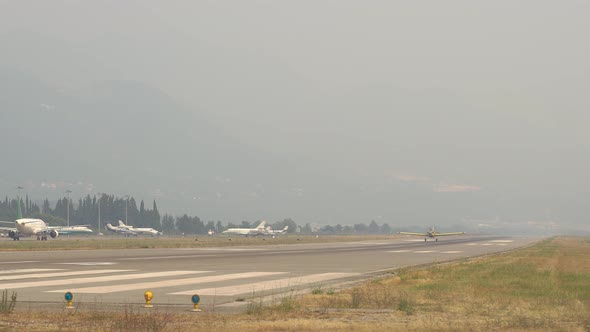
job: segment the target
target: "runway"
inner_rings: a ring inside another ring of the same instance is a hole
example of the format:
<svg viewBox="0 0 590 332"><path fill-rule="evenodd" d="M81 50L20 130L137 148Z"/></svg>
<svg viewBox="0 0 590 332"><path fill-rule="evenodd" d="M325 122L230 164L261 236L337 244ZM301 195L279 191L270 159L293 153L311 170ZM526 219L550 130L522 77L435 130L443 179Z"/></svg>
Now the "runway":
<svg viewBox="0 0 590 332"><path fill-rule="evenodd" d="M203 248L161 249L84 250L35 252L3 252L0 267L0 289L18 292L18 309L40 306L63 308L63 294L68 291L74 293L74 304L99 310L124 305L142 305L144 291L150 290L154 293L153 306L181 310L192 308L190 298L194 293L201 296L201 309L218 311L233 310L245 305L250 298L278 296L304 289L320 288L326 290L341 284L365 279L397 268L460 259L505 251L528 245L539 239L489 236L457 236L426 242L422 238L406 237L375 241L258 246Z"/></svg>

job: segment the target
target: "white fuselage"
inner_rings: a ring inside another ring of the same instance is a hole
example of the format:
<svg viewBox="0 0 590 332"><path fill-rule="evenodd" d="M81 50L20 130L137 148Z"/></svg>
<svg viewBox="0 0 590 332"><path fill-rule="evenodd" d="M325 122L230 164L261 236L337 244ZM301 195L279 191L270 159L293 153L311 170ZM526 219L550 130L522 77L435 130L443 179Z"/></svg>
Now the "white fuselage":
<svg viewBox="0 0 590 332"><path fill-rule="evenodd" d="M226 234L233 234L247 236L267 235L269 234L266 228L265 227L266 221L262 221L256 228L231 228L226 230L221 233Z"/></svg>
<svg viewBox="0 0 590 332"><path fill-rule="evenodd" d="M48 233L48 226L43 220L39 219L25 218L15 220L15 226L19 233L25 236L37 235L44 234Z"/></svg>
<svg viewBox="0 0 590 332"><path fill-rule="evenodd" d="M137 228L125 224L121 221L119 221L119 226L112 226L111 224L107 224L107 228L112 231L115 232L127 235L151 235L153 236L162 235L162 233L152 228Z"/></svg>
<svg viewBox="0 0 590 332"><path fill-rule="evenodd" d="M139 228L132 227L130 230L139 234L148 235L160 235L162 234L158 231L152 228Z"/></svg>

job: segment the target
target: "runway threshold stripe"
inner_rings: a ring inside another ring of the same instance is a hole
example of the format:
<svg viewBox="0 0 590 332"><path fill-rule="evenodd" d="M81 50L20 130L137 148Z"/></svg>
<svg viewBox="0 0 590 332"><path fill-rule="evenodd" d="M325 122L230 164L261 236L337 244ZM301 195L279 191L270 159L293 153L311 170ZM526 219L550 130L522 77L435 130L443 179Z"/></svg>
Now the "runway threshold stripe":
<svg viewBox="0 0 590 332"><path fill-rule="evenodd" d="M173 295L190 295L194 294L205 295L228 296L232 296L241 294L250 293L283 288L288 287L295 287L301 285L324 281L348 277L358 275L357 273L324 273L322 274L318 274L299 277L294 277L275 280L251 283L239 285L214 288L198 289L187 291L171 293Z"/></svg>
<svg viewBox="0 0 590 332"><path fill-rule="evenodd" d="M0 270L0 274L22 273L42 272L51 271L59 271L64 269L12 269L10 270Z"/></svg>
<svg viewBox="0 0 590 332"><path fill-rule="evenodd" d="M174 276L210 272L208 271L166 271L162 272L144 273L139 273L116 275L96 277L63 279L32 282L24 282L8 284L0 284L0 289L13 289L22 288L39 287L54 286L69 285L89 283L106 282L124 280L133 280L145 278Z"/></svg>
<svg viewBox="0 0 590 332"><path fill-rule="evenodd" d="M81 275L96 274L114 273L121 272L129 272L134 270L83 270L81 271L72 271L58 272L46 273L28 274L12 275L0 276L0 281L7 280L17 280L24 279L41 278L60 277Z"/></svg>
<svg viewBox="0 0 590 332"><path fill-rule="evenodd" d="M102 286L81 288L75 289L46 291L49 292L58 292L70 291L74 293L79 293L102 294L132 290L143 289L151 289L163 287L167 287L196 284L230 280L274 275L287 273L285 272L248 272L246 273L241 273L221 275L182 279L177 279L158 281L139 283L115 285L111 286Z"/></svg>

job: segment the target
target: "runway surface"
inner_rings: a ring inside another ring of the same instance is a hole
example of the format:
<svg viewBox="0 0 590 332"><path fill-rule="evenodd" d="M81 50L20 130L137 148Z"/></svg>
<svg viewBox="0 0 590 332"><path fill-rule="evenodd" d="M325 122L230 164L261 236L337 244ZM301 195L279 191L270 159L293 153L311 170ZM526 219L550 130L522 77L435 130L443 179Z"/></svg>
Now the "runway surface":
<svg viewBox="0 0 590 332"><path fill-rule="evenodd" d="M224 247L212 248L89 250L35 252L3 252L0 267L0 289L18 292L18 309L42 306L63 308L65 291L74 293L74 303L82 308L101 310L124 305L139 305L144 303L143 294L148 289L154 293L153 306L183 310L192 308L191 295L200 294L202 310L234 310L245 305L247 299L278 297L282 294L317 288L326 290L344 284L368 278L401 267L447 261L505 251L528 245L539 239L490 236L457 236L426 242L420 237L403 237L389 240L266 246Z"/></svg>

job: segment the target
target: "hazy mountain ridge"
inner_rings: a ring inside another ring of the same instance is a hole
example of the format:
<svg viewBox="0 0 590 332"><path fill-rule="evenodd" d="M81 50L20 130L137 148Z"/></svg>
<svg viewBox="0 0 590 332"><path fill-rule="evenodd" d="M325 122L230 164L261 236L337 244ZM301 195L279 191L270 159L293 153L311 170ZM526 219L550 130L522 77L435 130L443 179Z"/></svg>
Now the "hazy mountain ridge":
<svg viewBox="0 0 590 332"><path fill-rule="evenodd" d="M68 182L83 180L109 192L148 191L160 188L164 191L171 191L179 186L197 185L206 191L216 191L210 187L219 178L233 179L240 176L258 178L269 176L264 168L278 163L229 137L177 104L172 99L155 89L140 83L127 81L102 82L77 95L65 95L29 75L12 70L2 70L0 85L7 92L0 101L0 140L13 143L6 145L5 155L15 162L2 164L2 172L6 182L18 183L32 181L62 180ZM255 171L248 173L239 167L243 163L260 166L247 169Z"/></svg>

